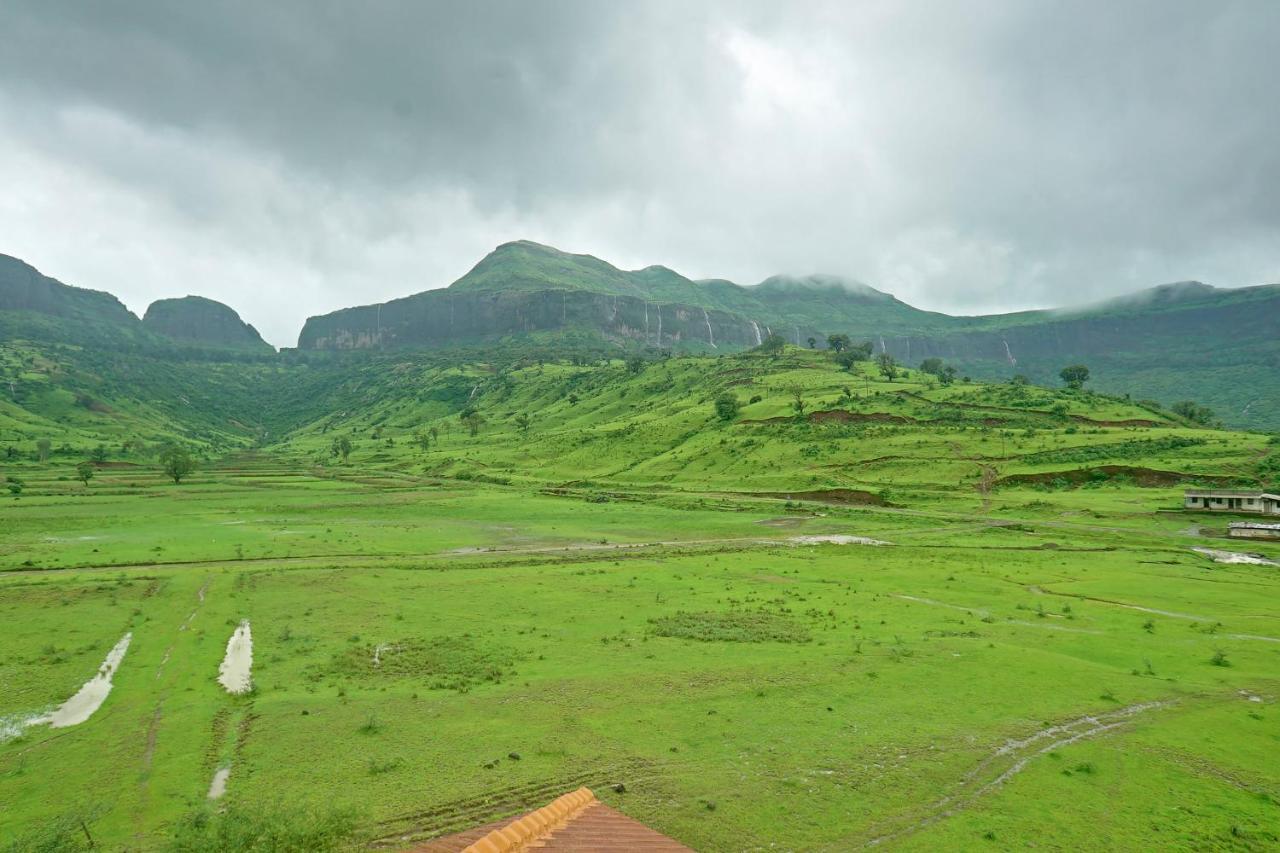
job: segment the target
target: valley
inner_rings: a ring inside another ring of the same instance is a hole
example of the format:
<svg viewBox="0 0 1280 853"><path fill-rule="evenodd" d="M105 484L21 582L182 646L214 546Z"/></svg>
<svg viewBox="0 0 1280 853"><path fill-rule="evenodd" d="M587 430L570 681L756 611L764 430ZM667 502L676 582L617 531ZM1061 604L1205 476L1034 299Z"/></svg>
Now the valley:
<svg viewBox="0 0 1280 853"><path fill-rule="evenodd" d="M0 837L81 845L85 826L97 843L141 849L204 849L264 822L305 849L398 849L529 809L584 784L611 806L696 849L934 849L1050 843L1057 847L1169 845L1266 849L1280 837L1273 753L1278 736L1279 576L1266 564L1215 561L1203 548L1280 560L1280 545L1227 540L1224 518L1180 511L1184 485L1272 483L1279 446L1267 435L1208 429L1160 409L1086 391L968 382L902 369L891 380L870 360L842 369L827 353L789 346L777 351L639 361L541 358L529 350L506 363L428 352L352 361L324 377L327 392L268 431L241 429L236 418L109 400L109 410L10 409L10 431L59 424L60 451L39 462L31 431L2 471L24 485L0 510L0 601L11 651L3 666ZM71 697L122 635L132 637L101 707L71 728L24 724ZM169 435L189 442L200 463L180 485L163 476L152 450ZM86 485L72 468L104 442L109 447Z"/></svg>

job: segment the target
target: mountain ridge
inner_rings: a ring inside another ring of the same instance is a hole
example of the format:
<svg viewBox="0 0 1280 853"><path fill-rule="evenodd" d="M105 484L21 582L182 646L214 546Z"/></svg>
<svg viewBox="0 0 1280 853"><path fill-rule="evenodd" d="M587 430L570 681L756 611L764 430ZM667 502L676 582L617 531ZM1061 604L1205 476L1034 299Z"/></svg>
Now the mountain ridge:
<svg viewBox="0 0 1280 853"><path fill-rule="evenodd" d="M912 366L927 358L941 358L975 379L1003 380L1020 373L1041 384L1054 384L1064 364L1089 364L1098 389L1170 402L1190 398L1216 409L1228 424L1280 428L1280 284L1227 289L1196 282L1173 282L1084 306L967 317L924 311L859 282L830 275L772 276L752 286L721 279L693 280L658 264L627 272L591 255L574 255L525 240L499 246L451 286L307 318L296 348L275 353L231 308L203 298L158 301L147 313L175 307L192 309L178 330L135 318L113 295L64 285L19 260L0 256L0 340L41 340L216 361L220 350L239 353L234 358L290 359L309 352L463 348L482 351L499 342L555 349L591 341L605 349L728 353L757 346L772 333L801 347L825 348L828 334L845 334Z"/></svg>

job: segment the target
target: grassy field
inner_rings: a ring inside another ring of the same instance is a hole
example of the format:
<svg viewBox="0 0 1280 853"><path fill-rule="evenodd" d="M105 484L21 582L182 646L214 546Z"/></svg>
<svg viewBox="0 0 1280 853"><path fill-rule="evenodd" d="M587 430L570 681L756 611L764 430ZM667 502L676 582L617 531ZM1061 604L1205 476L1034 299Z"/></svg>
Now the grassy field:
<svg viewBox="0 0 1280 853"><path fill-rule="evenodd" d="M939 385L914 372L894 382L836 370L815 354L793 353L766 366L743 359L679 359L642 368L541 364L500 379L480 366L452 374L486 421L473 437L450 408L407 389L308 425L267 448L213 460L177 487L145 460L108 459L87 486L74 479L74 460L14 461L3 472L26 483L20 497L0 499L0 613L7 645L0 669L0 851L73 848L164 850L207 818L213 826L265 810L297 821L340 815L357 846L394 849L539 805L584 783L608 803L699 850L1000 849L1272 849L1280 843L1280 566L1216 562L1192 548L1246 551L1280 562L1280 544L1226 539L1226 518L1178 511L1187 482L1263 482L1277 448L1266 436L1200 429L1127 401L1017 386ZM104 702L84 723L58 728L34 721L75 694L127 633L131 639ZM230 695L217 680L229 639L245 619L253 629L252 691ZM729 387L745 406L734 421L715 419L711 401ZM345 464L330 448L339 435L354 445ZM794 389L806 400L806 416L795 418Z"/></svg>

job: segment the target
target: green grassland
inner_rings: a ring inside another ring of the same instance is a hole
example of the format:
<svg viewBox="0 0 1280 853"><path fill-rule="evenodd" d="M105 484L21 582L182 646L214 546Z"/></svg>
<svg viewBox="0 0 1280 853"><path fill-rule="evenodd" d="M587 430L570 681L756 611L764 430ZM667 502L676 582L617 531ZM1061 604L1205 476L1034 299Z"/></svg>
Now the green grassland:
<svg viewBox="0 0 1280 853"><path fill-rule="evenodd" d="M1193 547L1250 552L1280 562L1280 544L1226 539L1226 517L1179 511L1185 484L1274 484L1280 447L1269 436L1199 428L1147 403L1022 385L942 384L914 370L888 382L866 363L843 372L825 354L788 349L781 355L698 356L653 362L380 358L315 369L342 381L281 386L276 400L241 404L233 393L195 418L157 403L151 441L183 439L205 457L199 471L178 487L146 455L111 450L86 486L73 468L93 446L145 422L128 393L101 393L112 412L78 406L71 422L43 403L8 410L16 454L0 471L25 483L20 496L0 498L0 624L6 625L0 682L0 849L119 849L164 850L206 818L215 827L267 809L282 822L349 814L352 844L390 850L525 810L585 783L609 804L699 850L1176 849L1269 850L1280 844L1280 567L1212 562ZM88 721L68 728L20 724L73 694L127 631L133 638L105 702ZM230 696L216 680L228 639L242 619L253 625L253 691ZM34 462L34 440L56 425L69 451ZM743 404L736 418L718 419L713 400L728 390ZM214 774L230 767L225 796L207 799ZM460 415L471 409L482 419L474 436Z"/></svg>

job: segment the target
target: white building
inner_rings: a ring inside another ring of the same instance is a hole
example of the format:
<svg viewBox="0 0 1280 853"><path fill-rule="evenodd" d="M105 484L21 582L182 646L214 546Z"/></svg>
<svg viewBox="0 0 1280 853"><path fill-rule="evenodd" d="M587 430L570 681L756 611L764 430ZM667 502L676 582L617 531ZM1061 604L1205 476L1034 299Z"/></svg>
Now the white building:
<svg viewBox="0 0 1280 853"><path fill-rule="evenodd" d="M1184 492L1184 509L1191 510L1265 514L1270 515L1280 515L1280 495L1258 491L1211 489L1189 489Z"/></svg>

